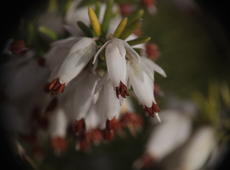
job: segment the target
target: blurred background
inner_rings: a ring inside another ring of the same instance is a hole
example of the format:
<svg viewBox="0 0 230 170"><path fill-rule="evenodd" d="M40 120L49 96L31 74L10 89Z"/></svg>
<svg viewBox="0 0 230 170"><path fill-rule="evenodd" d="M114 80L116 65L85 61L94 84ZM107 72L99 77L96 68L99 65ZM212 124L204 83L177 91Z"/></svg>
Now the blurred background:
<svg viewBox="0 0 230 170"><path fill-rule="evenodd" d="M206 156L208 158L200 169L213 169L220 170L227 169L229 153L229 124L220 128L218 123L215 124L215 118L207 118L209 114L202 116L203 113L214 112L217 119L229 119L230 110L229 106L223 104L224 100L212 95L217 87L222 92L227 95L228 90L221 90L225 86L230 87L230 56L229 11L229 7L225 1L220 2L212 0L157 0L154 4L156 8L156 12L152 14L147 11L144 16L143 25L143 33L152 37L151 43L157 44L160 54L160 56L157 62L167 73L166 80L156 75L156 79L164 95L159 99L164 122L164 115L189 115L184 119L171 119L176 123L190 119L191 129L186 139L181 145L160 156L155 158L156 151L150 147L153 140L152 145L160 145L151 138L163 135L158 135L157 130L163 132L157 124L144 117L144 124L142 130L136 136L128 135L124 138L119 136L113 141L93 147L91 152L79 152L74 149L74 143L70 141L67 151L57 157L48 143L44 145L44 157L36 162L37 169L48 170L70 170L83 169L114 170L133 169L141 167L140 162L147 165L143 169L161 169L196 170L184 165L180 165L185 151L195 139L196 136L202 136L200 129L204 126L218 126L216 133L219 134L223 133L224 139L215 138L218 150L214 156ZM1 26L3 30L1 33L1 52L4 48L8 40L12 38L25 39L31 36L31 32L21 28L25 28L23 24L32 24L37 21L36 17L46 12L49 1L23 1L12 1L6 2L6 5L1 5ZM11 143L11 134L4 126L5 116L1 113L1 140L0 149L2 158L1 161L7 169L33 169L33 166L24 161L12 150ZM49 49L42 36L34 40L26 40L28 45L36 49L42 56L44 51ZM207 99L213 102L220 107L217 109L209 105L205 107L204 106ZM124 1L118 0L117 2L122 4L126 3L130 4L138 2L136 0L130 0ZM3 65L8 60L6 56L3 53L0 60ZM165 135L168 136L175 133L175 139L179 136L175 131L171 132L166 130ZM144 115L143 111L139 107L135 105L137 112ZM68 2L59 0L58 2L59 6L63 6ZM193 154L198 154L202 151L202 147ZM2 95L0 103L5 104L4 99ZM166 140L173 140L169 138L162 138L162 143ZM175 128L188 128L186 125ZM63 15L64 10L60 10L60 15ZM7 80L2 73L3 81ZM204 141L208 146L210 141ZM153 156L149 161L149 155ZM147 158L142 156L148 154ZM216 152L213 149L210 153ZM167 128L162 125L162 129ZM59 37L67 36L64 34ZM1 111L6 112L2 108Z"/></svg>

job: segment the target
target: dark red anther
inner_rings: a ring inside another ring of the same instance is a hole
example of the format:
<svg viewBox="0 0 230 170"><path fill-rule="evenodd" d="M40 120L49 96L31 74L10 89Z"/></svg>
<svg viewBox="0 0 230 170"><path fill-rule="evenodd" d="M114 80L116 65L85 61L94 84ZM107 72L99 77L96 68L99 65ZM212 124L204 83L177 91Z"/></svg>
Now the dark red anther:
<svg viewBox="0 0 230 170"><path fill-rule="evenodd" d="M126 4L120 4L120 11L122 16L127 16L133 13L134 9L134 7L130 4L124 3Z"/></svg>
<svg viewBox="0 0 230 170"><path fill-rule="evenodd" d="M65 151L67 147L67 142L65 138L61 137L53 137L51 140L52 148L53 146L54 151L59 153Z"/></svg>
<svg viewBox="0 0 230 170"><path fill-rule="evenodd" d="M160 57L160 53L159 49L157 45L152 43L148 43L147 45L146 43L146 53L149 58L155 61L156 60Z"/></svg>
<svg viewBox="0 0 230 170"><path fill-rule="evenodd" d="M154 117L155 115L155 113L160 112L160 109L158 105L154 103L153 103L151 107L148 108L147 106L144 106L144 110L150 115L148 116Z"/></svg>
<svg viewBox="0 0 230 170"><path fill-rule="evenodd" d="M128 89L126 85L120 81L119 87L116 87L116 95L118 99L119 97L119 95L123 97L124 98L127 96L129 96L128 91Z"/></svg>
<svg viewBox="0 0 230 170"><path fill-rule="evenodd" d="M9 48L10 51L14 54L18 55L22 55L29 49L27 48L26 48L24 40L17 40L13 42L12 42Z"/></svg>
<svg viewBox="0 0 230 170"><path fill-rule="evenodd" d="M58 79L55 79L48 84L48 92L49 90L52 94L63 93L64 92L65 84L64 82L63 84L59 82L61 81L57 78Z"/></svg>
<svg viewBox="0 0 230 170"><path fill-rule="evenodd" d="M114 139L115 135L115 134L114 130L109 130L105 129L104 132L104 138L105 140L109 140L110 141Z"/></svg>
<svg viewBox="0 0 230 170"><path fill-rule="evenodd" d="M79 137L84 135L85 133L86 127L85 120L83 119L79 119L81 120L75 120L73 123L73 130L76 135L79 136Z"/></svg>

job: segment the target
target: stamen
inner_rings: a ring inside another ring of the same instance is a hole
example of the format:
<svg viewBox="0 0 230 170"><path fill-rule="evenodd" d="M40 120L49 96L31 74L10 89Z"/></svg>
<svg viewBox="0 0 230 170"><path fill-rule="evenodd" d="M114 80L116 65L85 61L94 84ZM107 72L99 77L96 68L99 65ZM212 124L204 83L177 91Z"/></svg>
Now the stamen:
<svg viewBox="0 0 230 170"><path fill-rule="evenodd" d="M64 92L65 84L66 83L61 84L63 83L60 83L59 78L57 78L55 79L48 84L48 92L49 90L52 94L63 93Z"/></svg>
<svg viewBox="0 0 230 170"><path fill-rule="evenodd" d="M147 113L148 111L149 116L153 117L156 115L154 114L160 112L160 109L158 105L154 103L153 103L151 107L148 108L147 106L144 106L144 109Z"/></svg>
<svg viewBox="0 0 230 170"><path fill-rule="evenodd" d="M120 94L124 99L126 96L129 96L128 91L128 89L126 85L120 81L119 87L116 87L116 95L118 99Z"/></svg>

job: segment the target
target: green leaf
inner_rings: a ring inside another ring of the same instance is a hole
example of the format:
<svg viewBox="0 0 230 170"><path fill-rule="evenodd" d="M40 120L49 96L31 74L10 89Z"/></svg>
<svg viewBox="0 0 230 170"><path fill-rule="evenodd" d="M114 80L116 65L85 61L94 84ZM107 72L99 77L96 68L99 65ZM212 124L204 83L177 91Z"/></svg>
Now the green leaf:
<svg viewBox="0 0 230 170"><path fill-rule="evenodd" d="M89 37L93 37L93 33L91 29L81 21L78 21L77 24L82 31L85 35L85 36Z"/></svg>
<svg viewBox="0 0 230 170"><path fill-rule="evenodd" d="M47 36L53 40L57 40L58 38L57 34L52 30L44 26L39 26L38 31L43 34Z"/></svg>
<svg viewBox="0 0 230 170"><path fill-rule="evenodd" d="M140 21L138 20L136 21L132 24L127 26L125 30L121 35L120 37L121 39L125 39L129 37L137 28L140 24Z"/></svg>
<svg viewBox="0 0 230 170"><path fill-rule="evenodd" d="M128 25L132 25L134 23L138 20L139 20L143 17L144 13L144 10L139 10L133 14L128 18L129 20Z"/></svg>
<svg viewBox="0 0 230 170"><path fill-rule="evenodd" d="M95 7L95 12L98 17L100 14L100 2L96 2Z"/></svg>
<svg viewBox="0 0 230 170"><path fill-rule="evenodd" d="M141 38L137 38L133 40L128 41L126 42L130 45L133 45L142 44L147 42L151 40L151 37L139 37Z"/></svg>
<svg viewBox="0 0 230 170"><path fill-rule="evenodd" d="M102 25L102 31L104 35L107 33L109 27L110 21L112 17L112 10L113 4L113 0L108 0L106 7L106 9L103 20Z"/></svg>

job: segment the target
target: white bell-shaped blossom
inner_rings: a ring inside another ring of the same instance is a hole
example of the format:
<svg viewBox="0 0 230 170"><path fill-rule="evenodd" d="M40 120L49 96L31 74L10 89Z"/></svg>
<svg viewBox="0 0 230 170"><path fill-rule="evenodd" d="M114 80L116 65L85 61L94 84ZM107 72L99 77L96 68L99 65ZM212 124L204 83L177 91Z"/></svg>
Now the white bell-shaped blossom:
<svg viewBox="0 0 230 170"><path fill-rule="evenodd" d="M190 140L189 144L188 144L184 150L182 155L182 159L179 166L180 169L193 170L199 170L205 163L208 159L210 155L214 149L216 145L216 142L214 130L212 127L207 127L209 126L205 127L202 127L195 132L195 133Z"/></svg>
<svg viewBox="0 0 230 170"><path fill-rule="evenodd" d="M46 59L46 63L48 67L51 71L50 79L51 78L55 78L53 77L57 72L58 68L59 68L63 61L65 59L73 45L78 41L79 41L79 38L73 37L71 37L66 39L55 41L55 42L51 44L51 50L43 57Z"/></svg>
<svg viewBox="0 0 230 170"><path fill-rule="evenodd" d="M117 98L112 84L110 80L107 80L100 92L100 94L97 102L96 103L96 111L101 114L101 128L105 128L106 119L107 120L111 120L114 118L118 118L120 109L120 102L118 98Z"/></svg>
<svg viewBox="0 0 230 170"><path fill-rule="evenodd" d="M53 80L49 83L48 88L48 90L52 92L63 92L66 85L78 75L89 62L91 58L92 58L96 51L96 43L94 39L92 38L82 37L78 42L73 45L69 51L68 55L66 56L58 68L52 76L51 79Z"/></svg>
<svg viewBox="0 0 230 170"><path fill-rule="evenodd" d="M192 125L191 119L185 114L177 111L175 110L167 110L165 111L161 111L161 117L162 121L151 134L148 142L146 147L146 151L151 157L157 161L161 160L180 146L187 140L191 133Z"/></svg>
<svg viewBox="0 0 230 170"><path fill-rule="evenodd" d="M121 81L125 83L126 83L127 76L126 61L125 57L126 55L126 51L123 45L122 46L122 42L117 39L115 39L111 41L106 48L105 54L106 58L106 62L109 76L115 87L119 86L120 82Z"/></svg>
<svg viewBox="0 0 230 170"><path fill-rule="evenodd" d="M71 120L79 120L84 119L94 101L95 89L99 78L88 70L84 71L70 83L65 92L62 98L62 102L65 108L65 109L68 113Z"/></svg>
<svg viewBox="0 0 230 170"><path fill-rule="evenodd" d="M75 44L73 46L70 51L68 55L63 62L58 71L57 76L60 80L60 82L67 84L82 71L83 68L87 65L89 61L93 56L96 51L96 44L94 39L84 37Z"/></svg>
<svg viewBox="0 0 230 170"><path fill-rule="evenodd" d="M51 137L60 137L64 138L66 134L66 130L68 125L68 121L66 115L66 114L63 109L59 108L57 108L53 113L50 119L49 129Z"/></svg>

